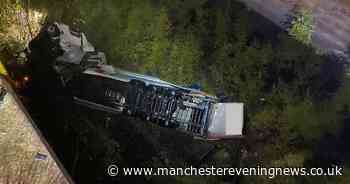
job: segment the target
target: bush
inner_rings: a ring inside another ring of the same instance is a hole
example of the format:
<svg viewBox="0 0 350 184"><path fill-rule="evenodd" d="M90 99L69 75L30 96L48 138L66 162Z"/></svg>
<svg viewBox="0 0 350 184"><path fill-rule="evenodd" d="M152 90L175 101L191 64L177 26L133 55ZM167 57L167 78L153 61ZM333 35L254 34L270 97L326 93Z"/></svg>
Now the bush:
<svg viewBox="0 0 350 184"><path fill-rule="evenodd" d="M291 36L292 36L297 40L303 43L308 45L311 43L313 30L314 30L314 19L311 11L307 10L302 10L298 12L297 12L293 18L294 19L291 23L291 27L288 31Z"/></svg>

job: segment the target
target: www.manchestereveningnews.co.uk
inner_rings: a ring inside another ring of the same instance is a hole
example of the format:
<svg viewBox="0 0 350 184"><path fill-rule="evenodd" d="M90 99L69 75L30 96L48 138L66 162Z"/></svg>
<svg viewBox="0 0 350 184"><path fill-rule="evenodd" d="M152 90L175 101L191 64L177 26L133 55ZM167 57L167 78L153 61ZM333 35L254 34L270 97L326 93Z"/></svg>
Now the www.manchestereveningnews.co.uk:
<svg viewBox="0 0 350 184"><path fill-rule="evenodd" d="M343 168L336 166L329 168L284 168L272 167L268 168L259 166L250 168L232 168L214 167L214 166L203 168L190 167L184 168L120 168L116 165L109 165L107 169L108 176L226 176L224 175L233 176L266 176L271 179L277 176L342 176L343 172Z"/></svg>

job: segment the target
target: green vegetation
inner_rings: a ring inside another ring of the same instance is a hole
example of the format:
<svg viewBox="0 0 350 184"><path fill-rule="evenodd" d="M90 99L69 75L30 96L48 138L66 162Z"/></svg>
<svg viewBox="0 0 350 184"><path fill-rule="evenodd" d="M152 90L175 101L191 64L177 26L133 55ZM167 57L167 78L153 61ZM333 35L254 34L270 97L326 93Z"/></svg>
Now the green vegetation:
<svg viewBox="0 0 350 184"><path fill-rule="evenodd" d="M310 44L312 39L311 37L313 32L314 26L313 16L312 11L308 10L300 10L302 11L298 11L294 17L294 19L291 23L291 28L288 30L290 35L292 35L296 39L301 42L305 44Z"/></svg>
<svg viewBox="0 0 350 184"><path fill-rule="evenodd" d="M1 6L0 13L0 38L1 36L0 45L0 49L3 53L4 50L6 50L9 52L15 52L19 50L18 47L20 47L22 39L21 38L20 32L11 32L14 31L14 23L16 19L17 14L21 8L19 1L1 0L0 2Z"/></svg>
<svg viewBox="0 0 350 184"><path fill-rule="evenodd" d="M223 92L235 100L246 103L246 126L244 144L242 150L245 154L241 162L242 167L254 167L258 164L267 167L312 167L316 147L326 135L337 136L339 128L343 126L350 102L349 93L349 79L343 76L342 65L330 60L334 58L317 55L314 49L310 47L313 19L310 12L303 11L295 17L288 35L283 32L272 34L265 30L267 21L248 11L239 3L226 0L218 1L201 0L171 1L141 0L135 1L113 0L95 1L91 0L59 1L32 1L33 7L41 11L47 11L49 20L58 20L79 28L86 33L93 44L99 49L106 52L109 62L114 65L138 72L151 74L167 80L186 85L196 82L201 83L205 90L212 93ZM262 177L244 177L241 183L316 183L321 180L325 183L347 183L348 175L342 179L327 177L314 178L292 177L277 177L272 180ZM318 161L328 163L327 159Z"/></svg>
<svg viewBox="0 0 350 184"><path fill-rule="evenodd" d="M35 35L39 30L45 14L45 12L37 12L30 9L29 5L23 1L19 0L0 0L0 59L5 63L12 59L15 54L25 49L28 43Z"/></svg>

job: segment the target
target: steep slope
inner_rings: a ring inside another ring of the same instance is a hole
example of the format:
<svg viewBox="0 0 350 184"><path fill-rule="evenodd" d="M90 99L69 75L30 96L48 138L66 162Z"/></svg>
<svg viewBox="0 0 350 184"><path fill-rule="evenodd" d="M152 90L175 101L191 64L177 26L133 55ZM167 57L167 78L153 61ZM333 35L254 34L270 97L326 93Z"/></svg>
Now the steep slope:
<svg viewBox="0 0 350 184"><path fill-rule="evenodd" d="M249 7L272 21L283 28L285 28L282 23L286 20L288 15L291 15L293 10L306 8L312 10L315 20L315 29L313 35L313 43L316 47L339 54L349 56L350 36L350 6L343 0L290 0L240 0Z"/></svg>

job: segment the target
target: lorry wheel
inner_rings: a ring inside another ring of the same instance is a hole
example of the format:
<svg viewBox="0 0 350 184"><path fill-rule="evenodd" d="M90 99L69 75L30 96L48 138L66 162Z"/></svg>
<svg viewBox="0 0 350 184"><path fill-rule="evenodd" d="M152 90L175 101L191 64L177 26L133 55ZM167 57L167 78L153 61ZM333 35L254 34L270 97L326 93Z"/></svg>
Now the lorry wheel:
<svg viewBox="0 0 350 184"><path fill-rule="evenodd" d="M56 25L52 25L48 26L46 30L47 30L48 35L51 37L58 37L60 34L59 30Z"/></svg>

